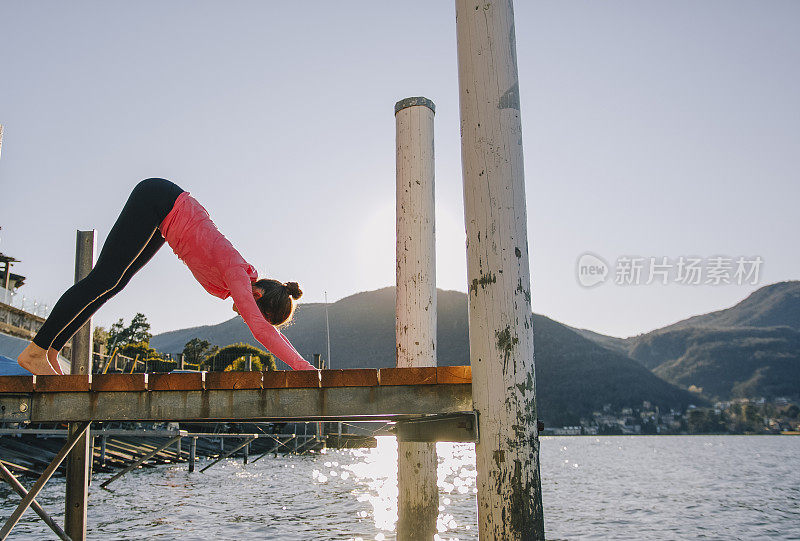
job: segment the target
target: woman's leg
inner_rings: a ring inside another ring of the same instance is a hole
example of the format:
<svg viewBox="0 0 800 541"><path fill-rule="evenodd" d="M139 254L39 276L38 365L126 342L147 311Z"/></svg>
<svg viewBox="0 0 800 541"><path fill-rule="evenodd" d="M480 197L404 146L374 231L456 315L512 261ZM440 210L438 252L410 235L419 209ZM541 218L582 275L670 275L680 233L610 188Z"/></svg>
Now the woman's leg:
<svg viewBox="0 0 800 541"><path fill-rule="evenodd" d="M158 233L151 237L144 249L124 273L117 285L96 299L79 313L55 338L47 351L47 357L51 366L58 372L60 368L57 359L58 353L72 337L86 322L94 313L128 284L133 276L148 262L163 245L166 240Z"/></svg>
<svg viewBox="0 0 800 541"><path fill-rule="evenodd" d="M142 260L139 267L135 269L134 264L140 256L147 255L145 251L153 238L161 238L158 227L169 212L182 191L177 185L163 179L148 179L139 183L134 189L106 240L94 268L88 276L67 290L58 301L31 344L23 353L18 360L22 366L34 373L51 373L52 368L44 355L46 351L57 344L56 337L67 334L68 328L78 328L109 298L113 295L112 291L121 284L126 273L132 276L155 252L164 241L150 247L156 249ZM94 310L87 309L93 305Z"/></svg>

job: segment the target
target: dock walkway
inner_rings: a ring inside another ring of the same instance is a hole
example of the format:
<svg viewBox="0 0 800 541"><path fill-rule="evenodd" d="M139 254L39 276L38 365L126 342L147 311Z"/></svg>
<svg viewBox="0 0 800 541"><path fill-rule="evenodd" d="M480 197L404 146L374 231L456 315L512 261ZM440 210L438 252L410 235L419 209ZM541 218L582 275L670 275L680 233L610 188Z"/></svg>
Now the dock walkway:
<svg viewBox="0 0 800 541"><path fill-rule="evenodd" d="M396 421L435 415L473 414L470 366L445 367L253 372L217 372L43 376L0 376L0 422L160 421L219 421L374 420Z"/></svg>

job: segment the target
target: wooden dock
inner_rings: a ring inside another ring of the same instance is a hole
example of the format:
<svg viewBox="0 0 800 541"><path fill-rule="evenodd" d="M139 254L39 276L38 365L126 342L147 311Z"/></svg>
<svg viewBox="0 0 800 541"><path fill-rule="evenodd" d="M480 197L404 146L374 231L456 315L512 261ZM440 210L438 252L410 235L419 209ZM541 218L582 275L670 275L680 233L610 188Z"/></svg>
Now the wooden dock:
<svg viewBox="0 0 800 541"><path fill-rule="evenodd" d="M472 408L471 370L469 366L370 369L250 372L211 372L73 375L55 376L0 376L0 422L14 424L70 422L67 440L28 492L3 465L2 473L24 499L0 531L0 539L5 539L30 505L61 539L70 538L35 501L36 496L72 450L77 448L87 484L95 445L89 445L90 424L96 421L346 421L382 420L398 422L397 436L400 441L477 441L477 417ZM179 433L103 483L104 486L189 435ZM78 495L70 496L70 472L67 468L67 505L86 506L86 485ZM261 435L253 435L223 457L247 446ZM196 435L192 439L190 465L194 466ZM85 514L80 524L81 538L85 537Z"/></svg>
<svg viewBox="0 0 800 541"><path fill-rule="evenodd" d="M407 420L432 415L472 413L471 371L469 366L447 367L361 369L308 371L234 372L197 372L191 373L40 376L0 376L0 422L161 421L210 421L383 420L388 421Z"/></svg>

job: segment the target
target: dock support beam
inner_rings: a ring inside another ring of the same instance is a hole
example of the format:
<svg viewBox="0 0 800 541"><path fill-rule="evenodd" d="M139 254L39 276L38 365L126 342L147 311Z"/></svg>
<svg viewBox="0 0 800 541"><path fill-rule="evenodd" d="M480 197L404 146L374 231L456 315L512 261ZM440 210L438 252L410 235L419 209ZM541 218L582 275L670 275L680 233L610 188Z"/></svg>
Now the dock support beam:
<svg viewBox="0 0 800 541"><path fill-rule="evenodd" d="M473 402L479 416L480 434L476 449L479 533L481 539L525 540L544 539L544 526L539 465L539 444L536 419L533 331L522 140L513 8L511 0L498 1L456 0L457 36L461 123L462 161L467 249L469 333Z"/></svg>
<svg viewBox="0 0 800 541"><path fill-rule="evenodd" d="M89 435L85 432L78 440L67 458L66 472L65 531L73 541L86 540L87 507L89 476L89 466L91 454ZM90 318L72 338L71 374L89 374L91 369L92 347L92 319ZM94 231L77 231L76 247L75 278L76 283L86 277L93 268L96 241ZM82 425L78 423L69 423L69 436L73 436Z"/></svg>
<svg viewBox="0 0 800 541"><path fill-rule="evenodd" d="M436 366L436 328L437 318L435 254L434 165L434 103L427 98L415 97L399 101L395 106L396 132L396 241L396 339L397 367L413 367ZM437 531L438 506L437 459L435 443L398 442L398 512L397 541L432 540Z"/></svg>
<svg viewBox="0 0 800 541"><path fill-rule="evenodd" d="M74 447L77 441L86 438L90 422L83 422L81 423L75 423L75 430L70 432L69 436L66 443L44 471L39 477L32 488L27 493L10 517L8 518L0 531L0 540L5 540L8 536L13 528L19 521L22 516L38 495L63 461ZM71 539L85 539L85 535L83 538L77 538L69 536Z"/></svg>
<svg viewBox="0 0 800 541"><path fill-rule="evenodd" d="M59 538L65 541L71 541L58 523L53 520L39 504L36 500L32 500L30 506L51 529ZM28 492L18 480L13 475L0 460L0 474L9 484L20 497L24 499L28 496Z"/></svg>

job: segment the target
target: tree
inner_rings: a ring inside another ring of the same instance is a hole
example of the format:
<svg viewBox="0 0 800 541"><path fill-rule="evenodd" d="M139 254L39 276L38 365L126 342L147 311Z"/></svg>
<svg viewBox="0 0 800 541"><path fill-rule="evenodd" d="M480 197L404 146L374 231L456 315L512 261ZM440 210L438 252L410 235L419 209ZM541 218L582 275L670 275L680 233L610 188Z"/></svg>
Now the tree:
<svg viewBox="0 0 800 541"><path fill-rule="evenodd" d="M93 351L97 353L104 353L104 348L106 348L108 343L108 338L109 334L104 327L99 326L94 328L93 337Z"/></svg>
<svg viewBox="0 0 800 541"><path fill-rule="evenodd" d="M259 359L263 370L273 371L277 369L273 355L249 344L242 343L238 343L223 347L214 353L208 356L203 362L201 368L212 371L225 371L239 359L249 355ZM243 361L238 365L243 367ZM255 367L255 358L254 360L254 369Z"/></svg>
<svg viewBox="0 0 800 541"><path fill-rule="evenodd" d="M150 358L162 358L163 356L156 350L150 347L148 342L138 342L121 345L119 349L119 354L129 357L134 358L138 355L140 360L144 360Z"/></svg>
<svg viewBox="0 0 800 541"><path fill-rule="evenodd" d="M146 317L143 313L137 313L133 318L131 324L128 328L128 334L130 338L130 342L136 343L137 342L145 342L149 344L150 339L152 338L152 334L149 332L151 327Z"/></svg>
<svg viewBox="0 0 800 541"><path fill-rule="evenodd" d="M150 332L150 326L145 315L141 313L137 313L133 318L130 325L126 327L123 319L120 319L109 328L107 345L110 350L117 347L127 344L140 343L144 343L148 344L152 336Z"/></svg>
<svg viewBox="0 0 800 541"><path fill-rule="evenodd" d="M218 350L218 347L205 340L202 340L198 338L193 338L186 343L182 352L183 356L184 362L194 365L198 365L208 356L214 353Z"/></svg>
<svg viewBox="0 0 800 541"><path fill-rule="evenodd" d="M126 343L129 341L126 336L126 328L123 319L120 319L111 326L108 332L107 339L107 347L112 350L121 344Z"/></svg>
<svg viewBox="0 0 800 541"><path fill-rule="evenodd" d="M247 371L247 366L246 357L242 356L234 360L232 364L228 365L223 371ZM252 358L251 371L263 371L263 365L259 357L253 356Z"/></svg>

